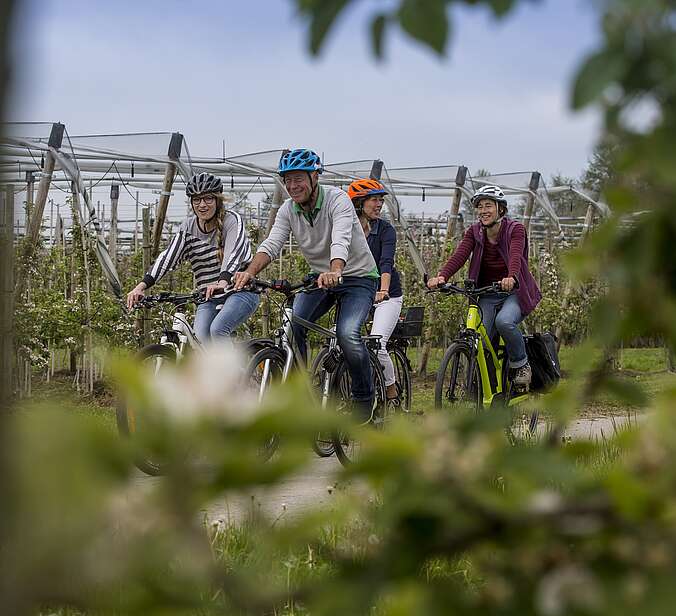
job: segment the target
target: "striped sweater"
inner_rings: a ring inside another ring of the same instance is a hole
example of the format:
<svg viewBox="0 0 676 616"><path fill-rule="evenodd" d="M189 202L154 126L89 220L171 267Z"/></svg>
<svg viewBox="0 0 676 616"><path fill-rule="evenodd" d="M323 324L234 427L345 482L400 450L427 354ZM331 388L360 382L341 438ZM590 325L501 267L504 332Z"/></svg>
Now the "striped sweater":
<svg viewBox="0 0 676 616"><path fill-rule="evenodd" d="M197 224L197 217L193 215L187 218L181 225L178 232L172 239L168 247L159 255L143 279L148 288L158 282L163 276L187 259L191 264L197 288L203 288L224 279L229 282L235 272L245 269L252 257L251 246L242 217L238 213L226 210L223 225L223 261L218 260L218 233L216 229L208 233L204 233Z"/></svg>

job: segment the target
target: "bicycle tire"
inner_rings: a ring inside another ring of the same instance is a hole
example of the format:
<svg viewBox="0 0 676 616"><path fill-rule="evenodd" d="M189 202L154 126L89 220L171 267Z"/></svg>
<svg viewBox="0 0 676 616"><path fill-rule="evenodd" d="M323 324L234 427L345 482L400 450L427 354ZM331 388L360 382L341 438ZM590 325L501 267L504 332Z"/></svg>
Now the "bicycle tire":
<svg viewBox="0 0 676 616"><path fill-rule="evenodd" d="M250 385L257 387L260 403L271 385L282 382L285 363L285 359L280 350L276 347L265 347L254 354L247 367L246 380ZM279 444L279 436L275 434L269 436L260 446L259 451L260 457L265 461L271 458L277 449ZM264 383L262 380L265 374L266 363L268 368L268 377Z"/></svg>
<svg viewBox="0 0 676 616"><path fill-rule="evenodd" d="M138 410L134 408L124 396L119 396L116 407L116 420L118 431L123 438L133 439L138 432L139 417ZM137 352L136 359L140 362L145 363L154 358L158 362L155 367L156 374L166 361L172 365L176 364L176 351L168 345L152 344L144 347ZM164 473L165 465L160 461L152 459L143 454L137 453L134 458L134 463L140 471L152 476L158 476Z"/></svg>
<svg viewBox="0 0 676 616"><path fill-rule="evenodd" d="M524 414L521 422L522 426L521 435L526 439L531 439L536 437L538 429L539 419L540 412L536 409L531 411L529 415ZM504 394L503 404L506 409L511 399L512 393L512 384L508 376L509 372L508 361L505 357L504 361L502 385ZM535 395L533 392L529 392L529 398ZM514 436L512 432L511 439Z"/></svg>
<svg viewBox="0 0 676 616"><path fill-rule="evenodd" d="M471 404L476 410L480 410L483 405L481 380L478 363L471 360L472 355L469 346L462 342L453 342L447 349L438 369L435 386L435 407L450 409L461 404ZM467 382L471 382L470 388L467 392ZM471 381L467 377L471 369Z"/></svg>
<svg viewBox="0 0 676 616"><path fill-rule="evenodd" d="M408 360L404 350L397 346L388 351L393 363L397 385L399 393L400 401L404 409L408 411L411 409L412 396L411 373Z"/></svg>
<svg viewBox="0 0 676 616"><path fill-rule="evenodd" d="M328 353L328 346L323 346L313 360L311 371L311 379L313 388L319 391L320 400L323 395L322 389L326 378L331 378L330 373L323 369L323 363ZM319 457L331 457L335 452L332 434L317 433L313 439L312 448Z"/></svg>
<svg viewBox="0 0 676 616"><path fill-rule="evenodd" d="M384 376L377 356L369 349L369 358L372 371L375 398L370 423L375 429L382 429L385 425L387 410ZM344 357L334 372L331 387L332 396L337 404L339 411L351 413L351 381ZM348 466L358 459L361 449L361 445L357 439L347 433L340 432L333 435L333 442L336 455L343 466Z"/></svg>

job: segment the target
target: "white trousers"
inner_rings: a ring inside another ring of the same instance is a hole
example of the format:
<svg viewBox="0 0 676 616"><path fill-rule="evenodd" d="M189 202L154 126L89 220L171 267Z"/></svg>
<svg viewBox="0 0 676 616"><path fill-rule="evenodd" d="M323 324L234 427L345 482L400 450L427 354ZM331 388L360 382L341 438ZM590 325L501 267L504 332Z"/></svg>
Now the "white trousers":
<svg viewBox="0 0 676 616"><path fill-rule="evenodd" d="M387 343L398 321L401 311L403 303L403 296L392 298L376 304L374 313L373 324L371 330L371 335L377 335L381 336L380 343L380 348L378 352L378 358L383 369L386 386L392 385L396 381L393 364L386 349Z"/></svg>

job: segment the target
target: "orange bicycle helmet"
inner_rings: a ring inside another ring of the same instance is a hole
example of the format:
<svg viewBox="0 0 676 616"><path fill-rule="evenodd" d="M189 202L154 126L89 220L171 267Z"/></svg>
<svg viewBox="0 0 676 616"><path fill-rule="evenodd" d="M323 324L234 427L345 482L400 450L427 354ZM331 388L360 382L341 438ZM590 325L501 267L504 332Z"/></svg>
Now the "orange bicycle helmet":
<svg viewBox="0 0 676 616"><path fill-rule="evenodd" d="M388 194L383 185L378 180L368 178L366 179L359 179L352 182L349 186L347 192L351 200L358 198L366 198L375 195L384 195Z"/></svg>

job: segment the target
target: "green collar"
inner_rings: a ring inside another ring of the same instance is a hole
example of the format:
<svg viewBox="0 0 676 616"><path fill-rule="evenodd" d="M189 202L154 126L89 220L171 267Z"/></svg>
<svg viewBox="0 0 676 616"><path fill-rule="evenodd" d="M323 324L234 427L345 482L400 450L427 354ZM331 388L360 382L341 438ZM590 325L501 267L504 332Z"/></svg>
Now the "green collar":
<svg viewBox="0 0 676 616"><path fill-rule="evenodd" d="M313 209L309 214L297 203L293 202L293 207L295 213L302 214L309 220L314 219L323 205L324 193L323 187L320 185L318 185L318 194L317 198L316 203Z"/></svg>

